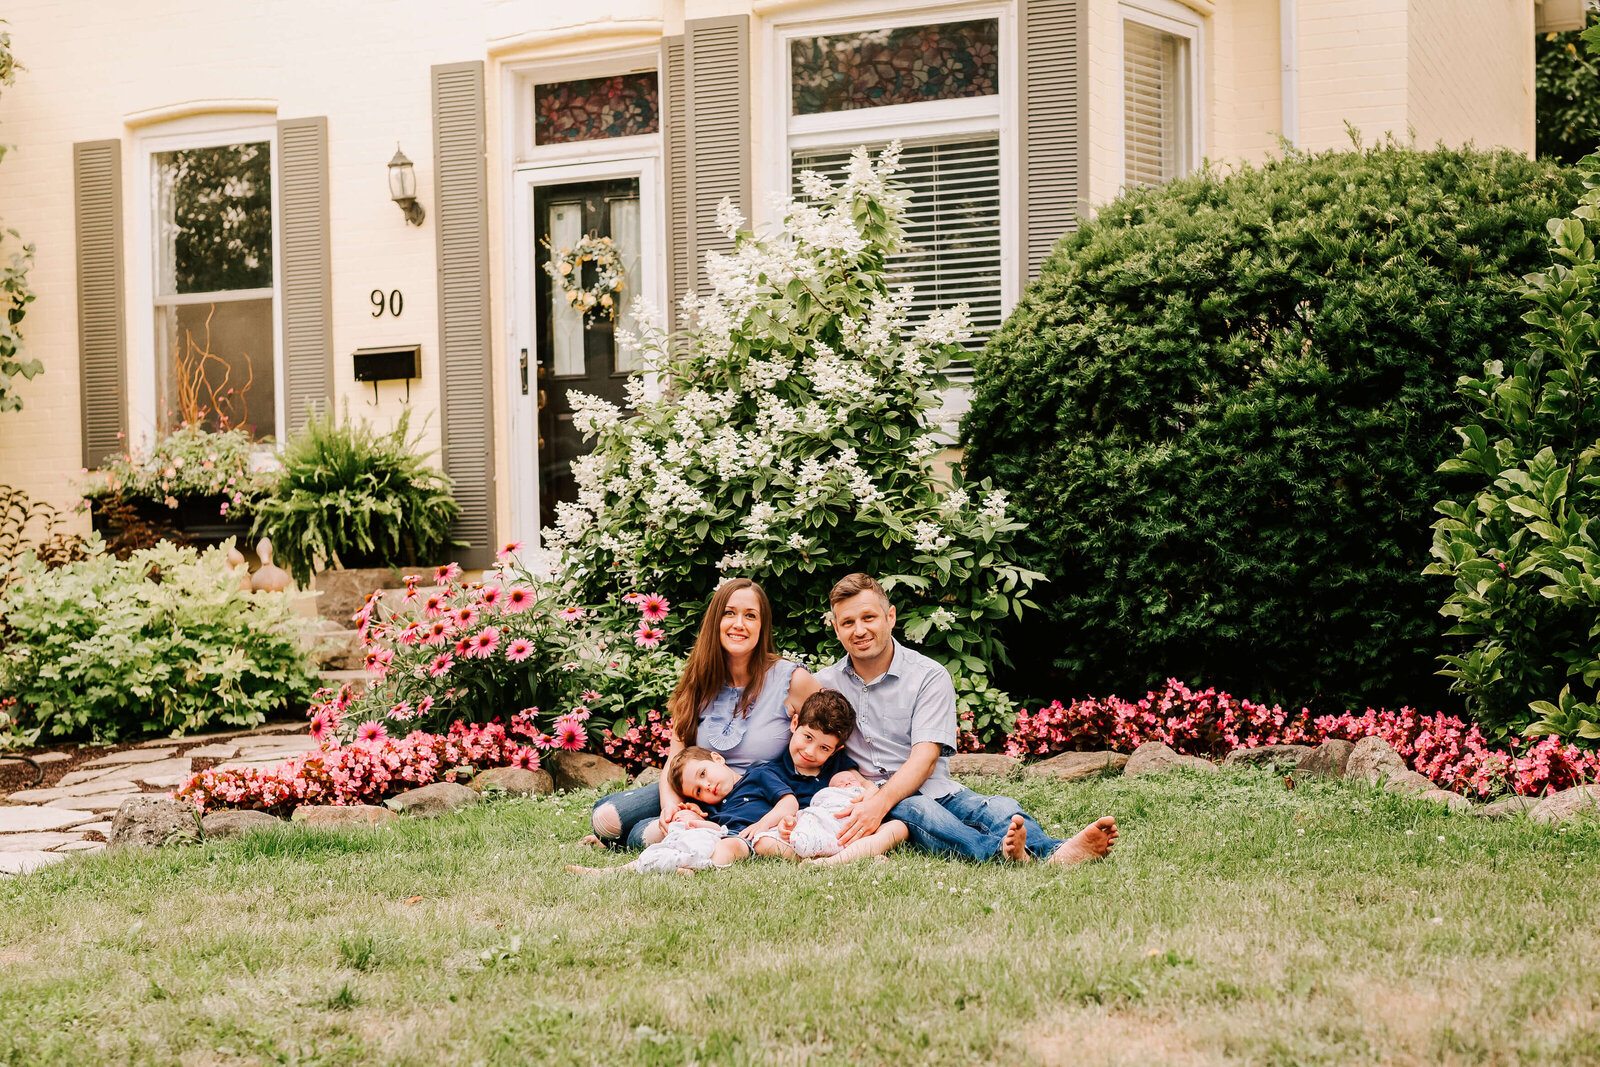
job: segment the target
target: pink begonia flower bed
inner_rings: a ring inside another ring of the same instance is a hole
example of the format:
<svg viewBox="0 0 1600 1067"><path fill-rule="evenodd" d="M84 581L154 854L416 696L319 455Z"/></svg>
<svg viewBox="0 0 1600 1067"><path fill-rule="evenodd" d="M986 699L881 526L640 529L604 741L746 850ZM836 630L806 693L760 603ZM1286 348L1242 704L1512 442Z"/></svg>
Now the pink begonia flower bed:
<svg viewBox="0 0 1600 1067"><path fill-rule="evenodd" d="M1373 735L1389 743L1413 768L1446 789L1483 798L1506 793L1537 797L1600 778L1600 755L1547 736L1497 748L1486 743L1477 726L1443 713L1425 714L1406 708L1314 717L1305 709L1292 713L1209 689L1199 692L1171 679L1136 703L1112 697L1077 700L1065 705L1057 701L1032 713L1022 710L1004 748L1008 755L1034 759L1065 751L1109 749L1127 752L1148 741L1160 741L1185 754L1216 757L1232 749L1277 744L1317 744L1329 739L1359 740Z"/></svg>

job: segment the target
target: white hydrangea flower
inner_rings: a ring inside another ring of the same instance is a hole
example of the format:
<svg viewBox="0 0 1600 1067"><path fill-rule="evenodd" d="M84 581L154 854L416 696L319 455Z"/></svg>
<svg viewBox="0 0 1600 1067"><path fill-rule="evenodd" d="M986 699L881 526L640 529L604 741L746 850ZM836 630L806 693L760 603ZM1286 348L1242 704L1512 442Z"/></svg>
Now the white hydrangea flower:
<svg viewBox="0 0 1600 1067"><path fill-rule="evenodd" d="M801 534L796 532L791 534L787 540L786 544L789 549L799 552L806 552L810 547L810 542Z"/></svg>
<svg viewBox="0 0 1600 1067"><path fill-rule="evenodd" d="M1003 489L995 489L988 493L983 506L980 511L981 517L997 525L1002 524L1008 521L1008 492Z"/></svg>
<svg viewBox="0 0 1600 1067"><path fill-rule="evenodd" d="M734 205L731 197L726 197L719 203L716 214L716 225L717 229L731 239L735 237L744 223L744 218Z"/></svg>
<svg viewBox="0 0 1600 1067"><path fill-rule="evenodd" d="M927 521L919 521L915 526L913 533L915 540L915 548L921 552L937 552L949 546L952 542L953 538L944 534L939 526L935 523Z"/></svg>
<svg viewBox="0 0 1600 1067"><path fill-rule="evenodd" d="M715 564L720 571L743 570L750 568L750 557L743 550L726 554Z"/></svg>
<svg viewBox="0 0 1600 1067"><path fill-rule="evenodd" d="M958 513L968 507L970 503L970 496L964 488L952 488L945 495L940 507L941 512L948 514Z"/></svg>
<svg viewBox="0 0 1600 1067"><path fill-rule="evenodd" d="M801 187L806 196L815 199L826 199L833 191L833 183L831 179L814 171L804 169L800 176Z"/></svg>
<svg viewBox="0 0 1600 1067"><path fill-rule="evenodd" d="M957 619L954 613L944 608L939 608L930 614L930 621L935 628L941 631L948 631Z"/></svg>
<svg viewBox="0 0 1600 1067"><path fill-rule="evenodd" d="M914 333L914 341L923 344L962 344L971 337L968 304L962 302L953 307L940 310L931 315Z"/></svg>
<svg viewBox="0 0 1600 1067"><path fill-rule="evenodd" d="M568 402L573 411L573 424L581 433L596 433L603 429L615 426L621 419L621 409L599 397L583 393L577 390L568 390Z"/></svg>
<svg viewBox="0 0 1600 1067"><path fill-rule="evenodd" d="M743 528L749 537L753 539L762 539L767 537L771 524L778 516L777 509L769 503L763 501L759 501L754 504L742 523Z"/></svg>

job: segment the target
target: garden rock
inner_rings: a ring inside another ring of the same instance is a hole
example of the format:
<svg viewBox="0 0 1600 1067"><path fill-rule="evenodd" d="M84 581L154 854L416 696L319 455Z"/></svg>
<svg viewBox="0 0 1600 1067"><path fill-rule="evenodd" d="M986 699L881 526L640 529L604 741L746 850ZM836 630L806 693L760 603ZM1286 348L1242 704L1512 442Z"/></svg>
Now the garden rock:
<svg viewBox="0 0 1600 1067"><path fill-rule="evenodd" d="M114 847L130 846L157 847L169 844L197 842L200 838L200 812L193 804L159 795L140 795L125 800L118 809L112 823L109 844Z"/></svg>
<svg viewBox="0 0 1600 1067"><path fill-rule="evenodd" d="M1349 759L1355 746L1352 742L1342 739L1331 739L1320 744L1296 766L1295 773L1310 776L1341 778L1345 776Z"/></svg>
<svg viewBox="0 0 1600 1067"><path fill-rule="evenodd" d="M454 782L438 782L405 791L385 801L384 805L392 811L420 817L436 817L482 802L480 794L468 786Z"/></svg>
<svg viewBox="0 0 1600 1067"><path fill-rule="evenodd" d="M1403 770L1397 774L1383 779L1383 787L1385 791L1398 794L1420 794L1437 788L1436 783L1421 773L1409 770Z"/></svg>
<svg viewBox="0 0 1600 1067"><path fill-rule="evenodd" d="M1296 744L1278 744L1247 748L1236 748L1230 751L1223 760L1223 767L1244 764L1291 765L1297 767L1315 751L1312 746Z"/></svg>
<svg viewBox="0 0 1600 1067"><path fill-rule="evenodd" d="M1402 757L1385 741L1376 737L1366 737L1357 743L1351 753L1346 768L1345 779L1374 783L1381 777L1396 779L1408 770Z"/></svg>
<svg viewBox="0 0 1600 1067"><path fill-rule="evenodd" d="M1146 774L1163 773L1180 770L1193 770L1208 773L1217 773L1218 769L1215 764L1196 756L1181 755L1162 742L1146 742L1138 747L1128 760L1124 769L1126 776L1133 777Z"/></svg>
<svg viewBox="0 0 1600 1067"><path fill-rule="evenodd" d="M296 808L291 817L292 822L315 827L373 826L399 821L399 816L387 808L365 804L340 806L302 805Z"/></svg>
<svg viewBox="0 0 1600 1067"><path fill-rule="evenodd" d="M373 591L398 586L396 572L390 568L362 568L356 569L325 571L312 576L311 588L320 594L317 598L317 612L322 618L344 626L355 612L364 606L368 595Z"/></svg>
<svg viewBox="0 0 1600 1067"><path fill-rule="evenodd" d="M511 796L547 795L554 791L554 783L551 775L545 770L530 770L518 767L501 767L488 770L474 776L470 784L471 789L481 793L492 788Z"/></svg>
<svg viewBox="0 0 1600 1067"><path fill-rule="evenodd" d="M1586 785L1567 789L1544 798L1528 811L1528 817L1535 822L1550 824L1572 821L1580 815L1600 816L1600 785Z"/></svg>
<svg viewBox="0 0 1600 1067"><path fill-rule="evenodd" d="M316 645L318 667L325 670L359 670L365 668L365 651L358 632L330 619L322 619Z"/></svg>
<svg viewBox="0 0 1600 1067"><path fill-rule="evenodd" d="M645 767L634 779L634 788L658 784L662 774L662 769L658 767Z"/></svg>
<svg viewBox="0 0 1600 1067"><path fill-rule="evenodd" d="M1526 813L1539 804L1539 798L1513 795L1474 809L1472 813L1476 816L1490 818L1505 818Z"/></svg>
<svg viewBox="0 0 1600 1067"><path fill-rule="evenodd" d="M1450 811L1464 811L1469 810L1474 806L1467 798L1451 791L1440 788L1431 788L1417 793L1417 799L1432 801L1445 805Z"/></svg>
<svg viewBox="0 0 1600 1067"><path fill-rule="evenodd" d="M953 775L972 775L996 777L1007 777L1014 771L1019 762L1016 758L1000 754L986 753L962 753L949 757L948 772Z"/></svg>
<svg viewBox="0 0 1600 1067"><path fill-rule="evenodd" d="M1047 777L1062 781L1079 781L1121 771L1131 762L1128 754L1109 751L1063 752L1025 768L1028 776Z"/></svg>
<svg viewBox="0 0 1600 1067"><path fill-rule="evenodd" d="M627 776L623 768L593 753L580 752L552 751L543 757L543 763L551 774L556 789L570 791L602 787L613 782L626 782Z"/></svg>
<svg viewBox="0 0 1600 1067"><path fill-rule="evenodd" d="M253 829L283 825L281 820L263 811L244 809L217 811L203 816L201 821L203 837L207 839L220 839L238 836Z"/></svg>

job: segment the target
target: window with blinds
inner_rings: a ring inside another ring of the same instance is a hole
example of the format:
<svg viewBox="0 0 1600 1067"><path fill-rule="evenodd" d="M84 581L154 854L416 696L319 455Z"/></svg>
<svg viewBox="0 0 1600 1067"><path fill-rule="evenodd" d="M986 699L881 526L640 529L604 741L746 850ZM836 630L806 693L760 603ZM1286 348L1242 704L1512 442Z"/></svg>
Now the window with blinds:
<svg viewBox="0 0 1600 1067"><path fill-rule="evenodd" d="M1185 93L1189 39L1130 20L1124 22L1124 185L1134 187L1158 185L1183 175L1187 169L1188 102Z"/></svg>
<svg viewBox="0 0 1600 1067"><path fill-rule="evenodd" d="M967 302L974 335L968 346L975 351L1003 320L1001 284L1000 144L997 136L973 140L907 145L902 152L903 170L895 176L910 192L905 245L889 262L892 283L915 286L910 320L917 325L934 312ZM794 193L800 194L799 175L808 169L840 181L848 169L849 151L841 148L793 152L791 170Z"/></svg>

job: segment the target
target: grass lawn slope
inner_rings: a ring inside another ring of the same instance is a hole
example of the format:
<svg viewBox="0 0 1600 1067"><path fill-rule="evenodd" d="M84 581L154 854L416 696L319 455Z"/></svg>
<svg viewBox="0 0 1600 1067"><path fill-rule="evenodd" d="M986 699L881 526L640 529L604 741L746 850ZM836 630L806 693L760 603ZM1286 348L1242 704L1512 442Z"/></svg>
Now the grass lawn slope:
<svg viewBox="0 0 1600 1067"><path fill-rule="evenodd" d="M877 1063L1596 1063L1600 1052L1600 929L1593 923L1593 888L1600 873L1600 829L1483 821L1394 796L1309 780L1291 791L1266 770L1231 769L1220 775L1105 780L1081 784L979 781L980 788L1010 793L1064 831L1111 811L1124 829L1112 861L1066 870L959 865L906 853L836 871L752 862L715 876L581 879L560 866L594 855L576 845L591 795L496 803L443 819L347 833L293 827L201 846L77 859L0 885L0 1064Z"/></svg>

